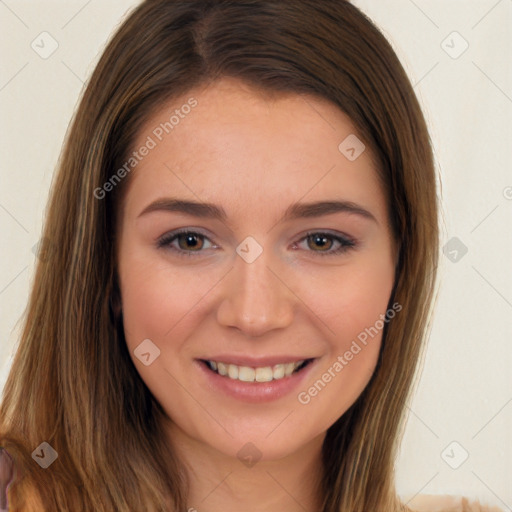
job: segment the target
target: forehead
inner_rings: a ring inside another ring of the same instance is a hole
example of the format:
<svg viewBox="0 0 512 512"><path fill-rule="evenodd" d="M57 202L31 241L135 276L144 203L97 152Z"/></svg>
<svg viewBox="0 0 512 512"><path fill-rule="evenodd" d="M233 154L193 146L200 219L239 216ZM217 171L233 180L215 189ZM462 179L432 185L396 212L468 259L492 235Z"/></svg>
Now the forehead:
<svg viewBox="0 0 512 512"><path fill-rule="evenodd" d="M372 156L367 147L355 160L348 159L339 146L344 140L357 141L356 129L349 117L329 101L310 96L291 94L267 95L234 79L224 79L209 85L198 88L159 107L148 120L136 139L134 151L146 144L152 147L138 164L130 178L125 205L126 210L141 209L145 202L169 195L203 200L227 205L228 214L240 215L266 211L295 202L301 198L311 201L328 197L366 203L384 215L385 205L377 170Z"/></svg>

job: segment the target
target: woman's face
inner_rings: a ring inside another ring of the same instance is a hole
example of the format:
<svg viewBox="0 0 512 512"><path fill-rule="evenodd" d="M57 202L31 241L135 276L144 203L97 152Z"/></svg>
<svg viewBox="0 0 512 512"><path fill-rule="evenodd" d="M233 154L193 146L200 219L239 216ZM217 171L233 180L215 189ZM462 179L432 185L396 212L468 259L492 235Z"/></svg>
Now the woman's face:
<svg viewBox="0 0 512 512"><path fill-rule="evenodd" d="M223 79L163 106L139 134L119 224L118 266L126 340L133 361L144 382L172 420L172 436L244 460L270 460L289 455L323 440L326 430L354 403L369 381L377 361L386 312L394 280L395 257L385 198L369 153L354 136L355 129L347 116L327 101L293 95L270 100L234 79Z"/></svg>

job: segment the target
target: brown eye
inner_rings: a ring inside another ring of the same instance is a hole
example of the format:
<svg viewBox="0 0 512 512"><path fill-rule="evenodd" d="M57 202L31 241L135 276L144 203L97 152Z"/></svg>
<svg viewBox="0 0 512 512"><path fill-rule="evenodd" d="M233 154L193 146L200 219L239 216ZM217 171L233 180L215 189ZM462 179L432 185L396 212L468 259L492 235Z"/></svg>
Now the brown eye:
<svg viewBox="0 0 512 512"><path fill-rule="evenodd" d="M186 250L193 249L201 249L205 242L198 242L203 239L202 235L197 234L193 233L183 233L176 236L180 249ZM179 243L182 241L184 243Z"/></svg>
<svg viewBox="0 0 512 512"><path fill-rule="evenodd" d="M186 230L172 232L164 235L157 240L157 248L168 249L175 252L180 256L190 256L204 252L202 249L208 249L214 246L212 243L210 247L205 247L205 241L210 239L203 234L185 229Z"/></svg>
<svg viewBox="0 0 512 512"><path fill-rule="evenodd" d="M331 246L332 248L333 242L328 240L333 237L326 236L322 234L315 234L307 237L308 241L311 241L311 244L308 244L308 246L314 249L313 245L315 245L321 249L321 252L328 251Z"/></svg>
<svg viewBox="0 0 512 512"><path fill-rule="evenodd" d="M333 256L342 254L356 247L356 240L343 236L320 232L312 232L306 234L306 236L300 241L307 240L307 246L309 250L308 252L312 252L322 256ZM337 249L335 244L338 244Z"/></svg>

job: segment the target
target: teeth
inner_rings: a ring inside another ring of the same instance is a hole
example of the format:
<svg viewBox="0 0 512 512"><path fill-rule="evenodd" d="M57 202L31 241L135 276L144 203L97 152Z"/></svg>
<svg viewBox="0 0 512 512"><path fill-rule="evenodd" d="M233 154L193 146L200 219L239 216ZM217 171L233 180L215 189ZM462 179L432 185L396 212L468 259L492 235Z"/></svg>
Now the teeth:
<svg viewBox="0 0 512 512"><path fill-rule="evenodd" d="M217 363L217 370L219 374L224 376L227 375L228 371L227 367L228 366L223 363Z"/></svg>
<svg viewBox="0 0 512 512"><path fill-rule="evenodd" d="M258 382L268 382L272 380L273 380L273 371L271 367L265 367L261 368L257 368L255 372L255 380Z"/></svg>
<svg viewBox="0 0 512 512"><path fill-rule="evenodd" d="M234 380L239 380L245 382L269 382L273 380L278 380L291 375L297 368L303 364L305 360L298 361L294 363L285 363L277 364L272 367L271 366L254 368L245 366L239 366L232 364L228 364L209 360L208 363L211 369L222 375Z"/></svg>
<svg viewBox="0 0 512 512"><path fill-rule="evenodd" d="M231 364L228 367L228 374L229 378L234 379L238 379L239 375L239 370L238 366Z"/></svg>
<svg viewBox="0 0 512 512"><path fill-rule="evenodd" d="M276 379L280 379L284 377L285 375L285 365L283 364L277 364L279 365L275 365L273 369L273 378Z"/></svg>
<svg viewBox="0 0 512 512"><path fill-rule="evenodd" d="M239 367L239 377L238 375L239 380L246 382L254 382L255 378L255 373L256 373L254 368L248 367L242 366L244 367Z"/></svg>
<svg viewBox="0 0 512 512"><path fill-rule="evenodd" d="M293 363L287 363L285 366L285 376L288 376L292 374L295 368L295 364Z"/></svg>

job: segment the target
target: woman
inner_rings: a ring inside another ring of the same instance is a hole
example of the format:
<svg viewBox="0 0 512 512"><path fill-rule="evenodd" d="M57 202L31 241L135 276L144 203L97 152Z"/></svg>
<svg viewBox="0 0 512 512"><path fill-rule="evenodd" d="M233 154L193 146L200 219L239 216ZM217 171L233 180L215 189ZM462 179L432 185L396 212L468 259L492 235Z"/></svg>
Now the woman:
<svg viewBox="0 0 512 512"><path fill-rule="evenodd" d="M424 119L406 74L386 39L360 11L345 1L190 1L146 0L128 17L107 47L90 80L70 128L49 203L42 250L21 341L6 386L1 411L0 443L12 457L16 472L9 489L10 510L198 511L235 510L352 512L412 510L395 496L393 469L399 432L426 331L433 297L438 249L437 202L432 152Z"/></svg>

